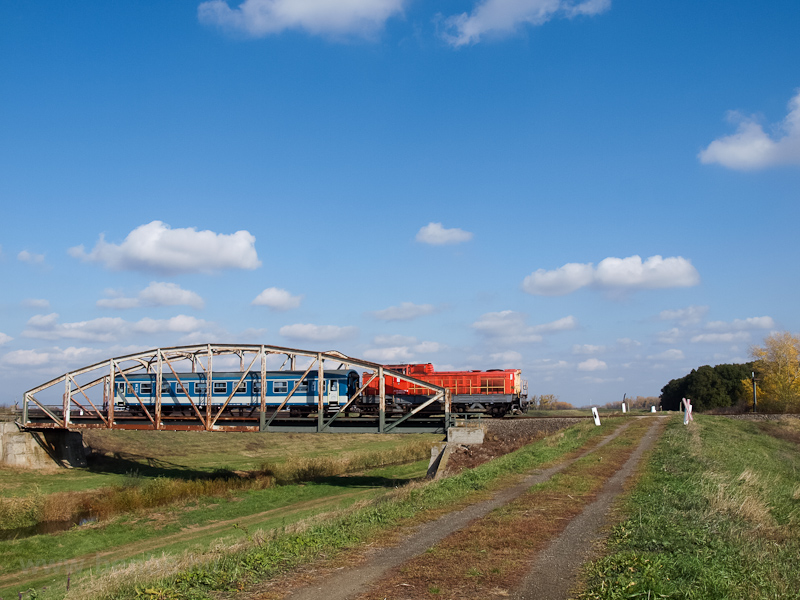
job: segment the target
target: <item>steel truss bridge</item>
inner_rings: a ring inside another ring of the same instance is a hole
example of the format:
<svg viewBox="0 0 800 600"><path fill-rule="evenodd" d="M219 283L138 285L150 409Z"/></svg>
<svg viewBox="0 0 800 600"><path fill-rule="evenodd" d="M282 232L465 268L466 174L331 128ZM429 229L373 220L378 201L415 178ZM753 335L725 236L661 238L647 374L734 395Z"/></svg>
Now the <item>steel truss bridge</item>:
<svg viewBox="0 0 800 600"><path fill-rule="evenodd" d="M236 345L207 344L152 349L147 351L113 358L69 372L23 393L21 426L27 429L85 429L89 428L222 431L362 433L444 433L451 416L450 392L444 388L386 369L382 365L347 356L337 351L322 352L264 345ZM323 385L317 385L316 412L304 417L292 417L285 407L305 378L316 368L317 381L322 382L326 371L352 368L368 373L357 391L335 412L323 407ZM387 410L384 374L431 390L430 399L401 415ZM137 396L138 405L132 410L115 407L115 382L129 382L128 376L141 374L155 375L155 403L145 403ZM273 371L296 370L298 364L309 363L295 386L277 407L266 403L266 384L267 362L284 359L281 366ZM213 361L230 363L238 358L240 379L222 405L212 405ZM229 407L238 386L251 374L257 373L261 374L260 402L253 401L244 411L238 406L234 412ZM177 393L188 399L187 412L176 416L162 412L162 379L165 375L172 381L176 381ZM181 379L181 372L202 373L207 381L208 403L195 402ZM357 414L354 405L374 378L378 378L380 392L376 414Z"/></svg>

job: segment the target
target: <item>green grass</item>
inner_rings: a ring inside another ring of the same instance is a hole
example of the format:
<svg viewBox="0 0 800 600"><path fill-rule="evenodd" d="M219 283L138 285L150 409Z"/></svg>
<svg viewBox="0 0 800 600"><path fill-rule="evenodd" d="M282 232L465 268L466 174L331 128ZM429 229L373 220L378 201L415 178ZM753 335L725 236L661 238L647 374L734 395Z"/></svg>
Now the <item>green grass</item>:
<svg viewBox="0 0 800 600"><path fill-rule="evenodd" d="M67 570L79 571L80 567L70 567L68 563L78 557L90 556L89 565L104 565L119 564L120 558L102 558L103 554L130 544L152 541L159 542L169 536L218 522L234 521L248 524L239 528L228 522L224 528L204 534L194 534L189 538L158 546L156 553L179 554L191 548L207 548L213 545L231 544L242 539L244 532L257 529L280 529L323 511L340 510L356 502L372 499L412 479L424 476L428 461L418 461L411 464L380 468L357 476L330 477L304 484L282 486L233 494L226 498L203 498L189 503L167 507L158 512L122 516L105 525L75 528L54 536L42 535L3 543L0 547L0 576L38 565L53 565L53 572L35 577L24 586L39 590L49 586L51 594L43 597L62 598L65 590L58 592L54 586L65 586ZM0 586L0 597L16 597L20 586ZM147 550L126 556L125 560L144 558L154 551ZM319 504L307 509L293 510L296 506L315 501ZM258 518L252 516L276 509L286 509Z"/></svg>
<svg viewBox="0 0 800 600"><path fill-rule="evenodd" d="M488 490L537 466L542 465L584 445L594 437L605 434L618 425L619 421L607 420L600 429L589 423L582 423L553 437L545 439L456 476L424 485L399 490L389 497L310 524L306 528L250 534L239 546L198 550L166 563L157 558L140 564L125 572L92 580L84 576L77 583L75 598L135 598L137 586L158 590L165 597L188 598L209 598L218 592L232 590L269 578L303 562L312 560L322 555L331 556L345 549L372 539L385 530L395 528L400 523L421 518L425 511L450 509L476 494L484 494ZM165 573L161 579L153 580L154 572Z"/></svg>
<svg viewBox="0 0 800 600"><path fill-rule="evenodd" d="M755 423L698 415L691 426L684 426L679 418L672 419L623 510L627 517L613 529L607 545L607 556L586 566L583 600L637 598L713 599L800 598L800 568L796 562L800 552L800 489L798 482L800 451L796 444L765 435Z"/></svg>

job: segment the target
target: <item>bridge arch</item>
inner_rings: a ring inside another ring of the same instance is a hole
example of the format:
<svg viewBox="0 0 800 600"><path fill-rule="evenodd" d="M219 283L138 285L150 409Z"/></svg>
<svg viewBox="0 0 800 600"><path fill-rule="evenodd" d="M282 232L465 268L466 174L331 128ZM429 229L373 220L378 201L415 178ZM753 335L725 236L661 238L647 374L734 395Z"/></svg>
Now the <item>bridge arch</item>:
<svg viewBox="0 0 800 600"><path fill-rule="evenodd" d="M450 394L446 389L388 369L380 364L349 356L335 350L319 351L264 345L200 344L159 348L112 358L65 373L24 393L22 427L30 429L78 429L89 428L222 431L409 432L444 432L450 415ZM357 387L349 387L345 403L334 406L326 403L327 384L313 385L316 404L307 405L311 418L288 418L283 414L292 397L304 381L315 378L319 383L343 369L361 371ZM399 414L389 410L384 385L386 375L429 389L430 399ZM267 404L267 374L279 372L296 373L303 372L293 381L294 387L282 402ZM238 359L238 370L226 372L226 377L239 376L229 395L221 402L212 402L215 365L221 362L229 367ZM374 416L351 416L364 399L364 389L377 378L380 392L374 400ZM236 406L240 415L232 415L232 401L247 378L264 383L251 386L252 401L246 406L250 413L246 415L240 402ZM143 374L151 376L154 398L145 403L131 384L131 380ZM176 406L163 401L164 386L173 385L170 393L181 395L182 414L177 418L165 413L165 407ZM203 377L207 399L189 393L187 379ZM133 392L131 402L122 407L117 403L118 385ZM267 367L269 362L281 365L276 369Z"/></svg>

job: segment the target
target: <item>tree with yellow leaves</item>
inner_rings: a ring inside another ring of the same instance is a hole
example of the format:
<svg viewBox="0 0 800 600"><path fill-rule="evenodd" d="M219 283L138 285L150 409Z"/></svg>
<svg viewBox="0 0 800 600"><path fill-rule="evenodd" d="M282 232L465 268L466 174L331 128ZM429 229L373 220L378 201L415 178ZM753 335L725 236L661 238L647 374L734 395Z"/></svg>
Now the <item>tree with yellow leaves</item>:
<svg viewBox="0 0 800 600"><path fill-rule="evenodd" d="M786 332L772 334L765 339L763 347L755 346L751 348L751 355L754 359L757 379L758 405L759 411L772 412L800 412L800 337Z"/></svg>

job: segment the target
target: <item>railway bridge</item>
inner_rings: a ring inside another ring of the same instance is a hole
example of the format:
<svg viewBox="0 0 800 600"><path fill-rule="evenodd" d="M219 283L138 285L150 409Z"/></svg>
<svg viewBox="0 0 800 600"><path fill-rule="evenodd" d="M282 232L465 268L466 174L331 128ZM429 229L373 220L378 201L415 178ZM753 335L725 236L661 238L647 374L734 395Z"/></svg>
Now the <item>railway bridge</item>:
<svg viewBox="0 0 800 600"><path fill-rule="evenodd" d="M451 416L450 392L445 388L387 369L383 365L348 356L338 351L314 351L265 345L202 344L154 349L109 359L66 373L23 393L21 427L30 430L77 430L89 428L222 431L352 433L444 433ZM427 401L411 406L388 401L384 384L386 376L427 389L431 395ZM375 397L363 392L377 378L379 391Z"/></svg>

